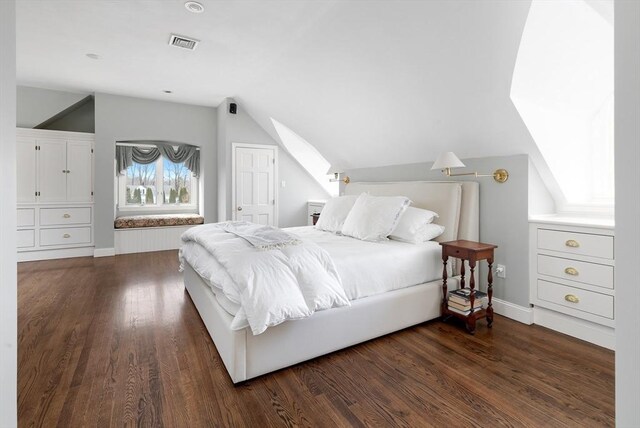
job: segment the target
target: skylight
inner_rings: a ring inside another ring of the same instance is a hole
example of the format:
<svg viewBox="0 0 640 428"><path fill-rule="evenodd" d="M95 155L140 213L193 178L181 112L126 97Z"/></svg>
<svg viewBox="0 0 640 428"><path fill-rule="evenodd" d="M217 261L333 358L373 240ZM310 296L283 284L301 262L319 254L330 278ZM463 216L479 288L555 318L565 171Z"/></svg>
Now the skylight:
<svg viewBox="0 0 640 428"><path fill-rule="evenodd" d="M315 180L332 196L337 196L339 192L339 184L336 182L331 182L327 172L330 167L330 163L319 153L315 147L284 125L272 118L270 118L283 144L287 150Z"/></svg>
<svg viewBox="0 0 640 428"><path fill-rule="evenodd" d="M533 0L523 34L514 71L511 90L511 98L547 163L563 194L564 200L557 201L562 209L570 210L579 207L613 207L614 195L613 122L613 25L611 21L613 2L605 0L561 0L555 1Z"/></svg>

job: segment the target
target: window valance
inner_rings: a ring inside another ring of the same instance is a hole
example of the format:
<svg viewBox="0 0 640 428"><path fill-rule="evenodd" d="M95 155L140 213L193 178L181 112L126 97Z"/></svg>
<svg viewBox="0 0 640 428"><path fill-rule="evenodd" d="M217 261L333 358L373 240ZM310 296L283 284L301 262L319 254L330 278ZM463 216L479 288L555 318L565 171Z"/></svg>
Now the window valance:
<svg viewBox="0 0 640 428"><path fill-rule="evenodd" d="M130 145L116 145L116 157L117 173L120 174L135 162L141 164L149 164L155 162L161 155L175 163L180 163L184 162L185 167L189 169L195 177L199 177L200 173L200 151L196 146L185 144L179 144L175 149L173 144L163 143L154 143L152 147L145 147ZM145 146L150 144L146 141Z"/></svg>

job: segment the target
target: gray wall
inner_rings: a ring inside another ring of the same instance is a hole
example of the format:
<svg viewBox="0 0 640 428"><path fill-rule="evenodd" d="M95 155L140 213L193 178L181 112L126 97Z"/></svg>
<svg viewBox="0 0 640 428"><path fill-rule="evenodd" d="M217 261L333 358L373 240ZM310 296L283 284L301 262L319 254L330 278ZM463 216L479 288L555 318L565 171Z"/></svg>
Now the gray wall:
<svg viewBox="0 0 640 428"><path fill-rule="evenodd" d="M503 279L494 276L494 297L525 307L529 307L528 240L528 223L529 207L528 194L530 161L527 155L514 155L516 156L462 159L466 166L462 172L490 173L499 168L508 169L510 176L506 183L497 183L491 177L479 178L456 177L455 180L474 180L480 182L480 240L498 245L495 256L495 262L506 265L507 277ZM401 181L422 180L447 181L439 171L431 171L431 163L410 164L349 170L347 173L352 181ZM487 264L482 263L480 273L482 288L486 287Z"/></svg>
<svg viewBox="0 0 640 428"><path fill-rule="evenodd" d="M218 107L218 182L219 220L232 219L231 193L232 179L231 181L232 143L244 143L274 145L279 145L261 126L256 123L239 103L237 114L228 114L228 104L235 101L228 97ZM307 209L306 205L308 200L328 199L330 195L302 167L289 153L280 146L279 152L278 189L278 206L279 227L299 226L307 224ZM287 183L283 189L280 184L283 180Z"/></svg>
<svg viewBox="0 0 640 428"><path fill-rule="evenodd" d="M16 5L14 0L0 1L0 149L3 153L0 157L0 179L2 183L2 204L0 204L0 283L0 414L2 418L1 425L8 427L17 427L17 319L16 236L16 145L15 140L16 104Z"/></svg>
<svg viewBox="0 0 640 428"><path fill-rule="evenodd" d="M640 1L615 1L615 130L616 234L615 238L616 272L615 284L616 292L616 425L620 427L640 427L640 371L637 366L640 359L640 288L638 277L638 265L640 261L640 194L638 189L640 179Z"/></svg>
<svg viewBox="0 0 640 428"><path fill-rule="evenodd" d="M89 93L75 93L53 90L21 86L17 86L17 127L33 128L89 95Z"/></svg>
<svg viewBox="0 0 640 428"><path fill-rule="evenodd" d="M212 108L96 93L95 98L95 136L96 140L95 155L95 240L97 249L114 247L114 230L113 225L115 205L115 166L115 142L125 140L165 140L192 144L201 147L201 174L200 183L201 211L207 222L216 221L216 193L210 194L206 190L216 188L216 109Z"/></svg>

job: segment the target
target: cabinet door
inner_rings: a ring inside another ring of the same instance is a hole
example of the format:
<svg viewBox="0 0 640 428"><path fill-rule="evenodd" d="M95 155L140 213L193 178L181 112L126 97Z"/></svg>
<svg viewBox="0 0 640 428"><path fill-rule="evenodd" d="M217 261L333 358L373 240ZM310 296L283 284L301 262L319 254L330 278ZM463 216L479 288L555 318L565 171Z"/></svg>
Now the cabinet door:
<svg viewBox="0 0 640 428"><path fill-rule="evenodd" d="M17 203L31 203L36 202L36 178L37 174L36 169L36 144L35 140L22 139L18 139L16 147L16 152L17 192Z"/></svg>
<svg viewBox="0 0 640 428"><path fill-rule="evenodd" d="M42 202L61 202L66 201L66 184L67 180L66 167L66 141L62 140L38 140L37 143L40 147L38 154L38 190L40 193L38 201Z"/></svg>
<svg viewBox="0 0 640 428"><path fill-rule="evenodd" d="M67 200L73 202L92 202L92 154L91 152L92 146L91 142L79 141L69 141L67 144Z"/></svg>

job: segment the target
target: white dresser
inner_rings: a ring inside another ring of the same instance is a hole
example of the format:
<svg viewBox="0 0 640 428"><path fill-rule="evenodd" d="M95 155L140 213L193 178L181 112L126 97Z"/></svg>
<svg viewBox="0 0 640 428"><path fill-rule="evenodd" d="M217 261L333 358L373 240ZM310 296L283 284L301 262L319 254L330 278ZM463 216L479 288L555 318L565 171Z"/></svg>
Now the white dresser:
<svg viewBox="0 0 640 428"><path fill-rule="evenodd" d="M18 128L17 133L17 247L19 261L36 260L93 255L94 240L93 221L93 196L94 134Z"/></svg>
<svg viewBox="0 0 640 428"><path fill-rule="evenodd" d="M314 201L308 201L307 206L308 210L307 217L307 224L309 225L313 225L313 214L317 214L321 213L322 209L323 209L326 202L327 201L321 201L318 200Z"/></svg>
<svg viewBox="0 0 640 428"><path fill-rule="evenodd" d="M588 220L554 216L541 216L530 219L530 299L534 307L534 323L612 349L615 344L615 296L614 277L615 273L614 230L613 223L601 220Z"/></svg>

